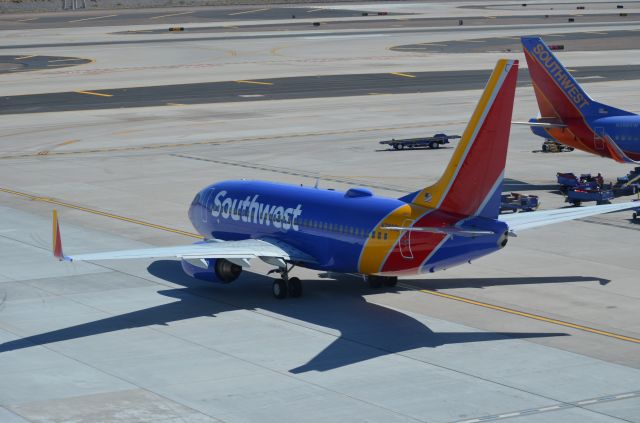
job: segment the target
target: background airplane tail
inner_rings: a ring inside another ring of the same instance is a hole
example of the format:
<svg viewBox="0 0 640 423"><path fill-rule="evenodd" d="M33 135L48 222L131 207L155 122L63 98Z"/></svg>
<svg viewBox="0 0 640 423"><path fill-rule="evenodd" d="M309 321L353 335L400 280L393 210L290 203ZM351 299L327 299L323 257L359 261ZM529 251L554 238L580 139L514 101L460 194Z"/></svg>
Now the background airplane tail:
<svg viewBox="0 0 640 423"><path fill-rule="evenodd" d="M410 200L415 204L430 208L438 208L444 211L465 216L479 216L495 218L499 215L501 189L505 166L518 68L518 60L499 60L486 86L481 98L445 171L437 183L421 191Z"/></svg>
<svg viewBox="0 0 640 423"><path fill-rule="evenodd" d="M558 119L562 121L579 118L632 115L632 113L594 101L582 88L561 63L540 37L522 37L521 40L531 79L542 119Z"/></svg>

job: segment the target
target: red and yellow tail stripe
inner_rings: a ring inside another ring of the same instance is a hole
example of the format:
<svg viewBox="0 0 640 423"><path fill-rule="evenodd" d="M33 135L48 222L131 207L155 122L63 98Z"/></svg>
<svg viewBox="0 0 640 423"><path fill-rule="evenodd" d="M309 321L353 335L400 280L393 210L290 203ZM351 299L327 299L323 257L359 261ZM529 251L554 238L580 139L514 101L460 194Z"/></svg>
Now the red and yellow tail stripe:
<svg viewBox="0 0 640 423"><path fill-rule="evenodd" d="M499 60L487 84L479 102L446 170L437 183L420 191L410 203L395 210L378 224L375 230L381 230L387 224L396 226L412 221L411 226L446 226L453 225L468 217L480 214L502 179L505 165L518 66L518 62L513 60ZM371 239L365 244L360 258L359 267L361 273L417 273L423 264L441 245L447 235L424 232L412 232L411 237L411 258L401 250L400 241L403 236L408 237L407 233L397 233L389 237L386 243Z"/></svg>

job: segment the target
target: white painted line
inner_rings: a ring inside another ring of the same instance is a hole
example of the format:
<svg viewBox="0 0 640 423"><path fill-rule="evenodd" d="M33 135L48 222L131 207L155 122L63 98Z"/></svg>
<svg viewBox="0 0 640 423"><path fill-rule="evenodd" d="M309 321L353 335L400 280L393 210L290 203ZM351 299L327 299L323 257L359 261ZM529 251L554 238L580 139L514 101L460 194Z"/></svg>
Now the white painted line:
<svg viewBox="0 0 640 423"><path fill-rule="evenodd" d="M264 97L264 95L258 94L251 94L249 95L239 95L239 97L247 98Z"/></svg>
<svg viewBox="0 0 640 423"><path fill-rule="evenodd" d="M84 60L80 58L69 58L67 59L61 59L53 60L49 60L49 63L60 62L73 61Z"/></svg>
<svg viewBox="0 0 640 423"><path fill-rule="evenodd" d="M598 400L597 399L593 399L591 400L581 401L576 403L576 404L581 405L592 404L598 402Z"/></svg>
<svg viewBox="0 0 640 423"><path fill-rule="evenodd" d="M519 412L512 412L514 413L503 414L496 416L499 418L505 418L517 416L521 415L521 413Z"/></svg>
<svg viewBox="0 0 640 423"><path fill-rule="evenodd" d="M627 398L637 396L633 393L628 393L630 394L624 394L615 396L615 398L619 399L623 398Z"/></svg>
<svg viewBox="0 0 640 423"><path fill-rule="evenodd" d="M72 23L76 22L92 20L118 16L117 14L113 14L111 15L107 15L94 17L67 21L67 23Z"/></svg>
<svg viewBox="0 0 640 423"><path fill-rule="evenodd" d="M317 9L308 10L307 13L312 13L325 10L326 9L319 8Z"/></svg>
<svg viewBox="0 0 640 423"><path fill-rule="evenodd" d="M156 16L148 18L151 20L160 19L162 18L176 16L190 14L194 13L194 11L190 11L186 12L176 13L171 14Z"/></svg>
<svg viewBox="0 0 640 423"><path fill-rule="evenodd" d="M258 9L245 11L232 13L228 14L228 16L230 16L244 14L257 12L269 10L268 8L261 8L263 9Z"/></svg>
<svg viewBox="0 0 640 423"><path fill-rule="evenodd" d="M541 408L540 407L539 411L547 411L556 410L561 408L560 406L556 405L557 406L552 406Z"/></svg>
<svg viewBox="0 0 640 423"><path fill-rule="evenodd" d="M370 34L366 35L337 35L317 36L303 37L303 39L313 40L322 39L341 39L350 38L348 39L355 38L365 38L380 37L384 37L389 36L386 34Z"/></svg>

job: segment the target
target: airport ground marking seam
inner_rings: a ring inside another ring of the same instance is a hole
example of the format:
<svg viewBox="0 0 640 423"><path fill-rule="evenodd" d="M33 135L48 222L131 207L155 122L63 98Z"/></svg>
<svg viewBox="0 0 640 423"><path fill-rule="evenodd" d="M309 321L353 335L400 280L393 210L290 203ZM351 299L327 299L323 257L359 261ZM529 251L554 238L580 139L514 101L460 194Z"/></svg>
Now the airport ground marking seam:
<svg viewBox="0 0 640 423"><path fill-rule="evenodd" d="M22 197L34 201L44 202L64 207L82 211L93 214L148 227L169 232L194 238L202 239L203 237L197 234L147 222L140 220L118 215L89 208L48 197L34 195L1 187L0 188L0 192L4 192L10 194Z"/></svg>
<svg viewBox="0 0 640 423"><path fill-rule="evenodd" d="M401 287L428 294L490 309L524 317L544 322L562 326L626 341L640 344L640 339L622 335L585 326L533 314L469 299L462 297L431 290L421 289L411 285L405 284L399 284ZM194 238L202 239L203 237L197 234L147 222L89 208L69 203L49 197L38 196L6 188L0 187L0 192L15 195L35 201L45 202L102 216L144 226Z"/></svg>
<svg viewBox="0 0 640 423"><path fill-rule="evenodd" d="M640 339L597 329L556 319L546 317L509 308L482 302L454 295L426 289L421 289L411 285L403 284L399 284L403 287L411 289L419 292L457 301L490 309L524 317L531 319L584 331L613 338L634 343L640 344Z"/></svg>
<svg viewBox="0 0 640 423"><path fill-rule="evenodd" d="M476 423L506 419L512 417L536 414L552 411L564 410L574 408L581 408L588 411L602 414L595 410L583 407L583 406L634 398L640 396L640 391L636 391L615 395L608 395L591 399L565 403L561 403L554 405L500 414L490 415L475 418L456 421L455 423ZM606 414L604 415L612 417Z"/></svg>

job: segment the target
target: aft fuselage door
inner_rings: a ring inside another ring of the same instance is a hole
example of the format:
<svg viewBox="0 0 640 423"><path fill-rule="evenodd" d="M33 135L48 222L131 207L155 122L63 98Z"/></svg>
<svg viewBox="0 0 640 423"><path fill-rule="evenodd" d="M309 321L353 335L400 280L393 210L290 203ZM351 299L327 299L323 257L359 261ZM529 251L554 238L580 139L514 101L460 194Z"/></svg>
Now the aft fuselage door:
<svg viewBox="0 0 640 423"><path fill-rule="evenodd" d="M400 236L399 245L400 252L402 257L406 259L413 259L413 255L411 247L411 231L403 231ZM402 226L408 228L412 227L414 220L409 219L405 219Z"/></svg>

